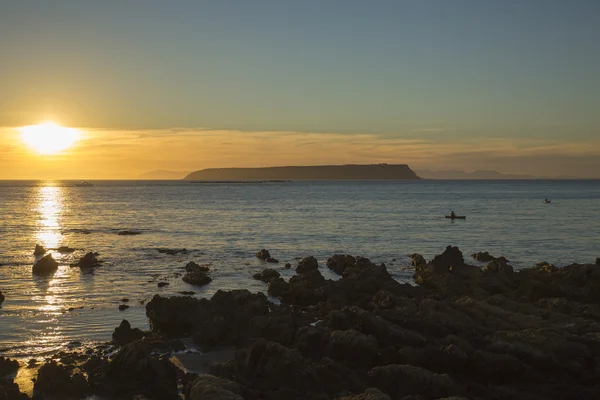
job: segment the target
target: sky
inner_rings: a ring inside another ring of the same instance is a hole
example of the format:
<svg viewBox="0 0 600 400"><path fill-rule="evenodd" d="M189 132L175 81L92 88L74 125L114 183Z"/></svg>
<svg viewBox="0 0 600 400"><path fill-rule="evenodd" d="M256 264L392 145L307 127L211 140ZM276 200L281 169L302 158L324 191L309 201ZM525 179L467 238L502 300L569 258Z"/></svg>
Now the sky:
<svg viewBox="0 0 600 400"><path fill-rule="evenodd" d="M68 1L0 0L0 179L127 179L155 169L189 171L211 167L370 163L406 163L414 169L492 169L500 172L549 176L600 177L600 2L596 0L374 0L263 0L177 1L139 0ZM82 131L81 139L72 147L56 155L40 155L23 144L18 128L47 120Z"/></svg>

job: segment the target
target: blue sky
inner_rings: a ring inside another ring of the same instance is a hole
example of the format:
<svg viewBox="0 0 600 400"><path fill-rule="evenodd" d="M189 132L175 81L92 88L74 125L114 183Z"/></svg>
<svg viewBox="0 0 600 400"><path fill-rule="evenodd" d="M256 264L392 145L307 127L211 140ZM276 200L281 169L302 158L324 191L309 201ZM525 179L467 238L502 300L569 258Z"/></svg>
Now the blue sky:
<svg viewBox="0 0 600 400"><path fill-rule="evenodd" d="M243 131L316 132L343 134L375 134L393 138L424 137L469 141L474 138L539 139L554 141L594 141L600 134L600 2L593 0L560 1L554 0L452 0L376 1L338 0L172 1L6 1L0 1L0 72L4 78L0 98L0 126L18 126L33 123L48 116L68 125L99 129L132 130L166 129L176 127Z"/></svg>

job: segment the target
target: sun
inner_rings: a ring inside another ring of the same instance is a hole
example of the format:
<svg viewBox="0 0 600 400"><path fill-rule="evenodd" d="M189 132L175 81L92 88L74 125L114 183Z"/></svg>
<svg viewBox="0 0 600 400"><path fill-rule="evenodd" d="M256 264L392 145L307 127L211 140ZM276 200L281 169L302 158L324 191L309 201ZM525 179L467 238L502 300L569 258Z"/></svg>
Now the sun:
<svg viewBox="0 0 600 400"><path fill-rule="evenodd" d="M59 153L71 147L80 138L80 132L76 129L63 127L51 121L47 121L40 124L22 127L18 129L21 134L21 138L24 143L39 154L50 155Z"/></svg>

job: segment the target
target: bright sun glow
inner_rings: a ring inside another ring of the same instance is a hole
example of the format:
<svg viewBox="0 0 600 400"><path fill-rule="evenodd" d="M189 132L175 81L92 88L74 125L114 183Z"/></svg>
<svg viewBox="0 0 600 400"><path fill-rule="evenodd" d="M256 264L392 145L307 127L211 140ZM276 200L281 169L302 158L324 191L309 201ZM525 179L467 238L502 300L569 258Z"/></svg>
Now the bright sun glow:
<svg viewBox="0 0 600 400"><path fill-rule="evenodd" d="M19 128L23 142L38 153L49 155L56 154L69 148L79 139L80 133L77 129L62 127L51 121L48 121L40 124Z"/></svg>

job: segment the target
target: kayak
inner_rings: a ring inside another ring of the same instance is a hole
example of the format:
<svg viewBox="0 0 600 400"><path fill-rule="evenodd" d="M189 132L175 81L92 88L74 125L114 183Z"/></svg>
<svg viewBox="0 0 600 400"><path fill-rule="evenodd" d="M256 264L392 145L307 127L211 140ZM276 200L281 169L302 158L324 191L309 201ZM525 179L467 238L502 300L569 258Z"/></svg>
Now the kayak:
<svg viewBox="0 0 600 400"><path fill-rule="evenodd" d="M454 219L466 219L466 216L450 216L446 215L445 218Z"/></svg>
<svg viewBox="0 0 600 400"><path fill-rule="evenodd" d="M552 202L549 200L545 200L544 202L545 204L549 204Z"/></svg>

